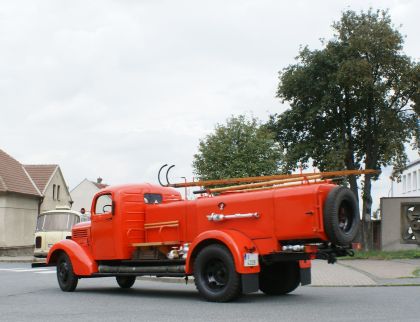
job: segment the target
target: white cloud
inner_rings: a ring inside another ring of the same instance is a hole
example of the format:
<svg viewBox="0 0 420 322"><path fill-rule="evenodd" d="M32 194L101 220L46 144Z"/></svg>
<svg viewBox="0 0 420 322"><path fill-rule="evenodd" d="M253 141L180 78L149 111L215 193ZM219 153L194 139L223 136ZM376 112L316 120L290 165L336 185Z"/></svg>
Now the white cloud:
<svg viewBox="0 0 420 322"><path fill-rule="evenodd" d="M389 8L395 25L403 24L402 33L407 35L406 50L408 55L418 57L420 46L417 40L418 20L418 4L414 1L278 1L214 1L2 1L0 8L0 147L21 161L27 163L59 163L71 188L86 177L92 179L101 176L108 183L155 181L161 163L177 164L172 173L174 182L181 176L192 177L191 162L200 138L232 114L249 113L261 118L286 109L275 96L279 71L293 62L300 45L320 48L319 38L331 38L331 23L339 18L341 11L348 9Z"/></svg>

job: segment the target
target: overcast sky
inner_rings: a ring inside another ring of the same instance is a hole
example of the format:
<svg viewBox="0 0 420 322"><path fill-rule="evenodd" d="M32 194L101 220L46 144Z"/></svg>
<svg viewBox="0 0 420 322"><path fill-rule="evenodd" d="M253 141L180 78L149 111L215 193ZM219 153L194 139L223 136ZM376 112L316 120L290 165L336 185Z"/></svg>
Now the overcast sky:
<svg viewBox="0 0 420 322"><path fill-rule="evenodd" d="M0 147L22 163L44 164L59 163L70 189L86 178L93 180L100 176L109 184L136 182L155 182L159 167L165 163L176 164L171 176L173 181L180 181L179 177L192 177L192 160L200 139L212 131L216 123L222 123L231 115L247 113L265 121L269 114L281 112L287 108L275 96L279 71L293 62L300 45L308 45L311 49L320 48L320 38L330 38L332 34L331 24L340 18L341 12L348 9L389 8L392 20L406 37L404 52L418 61L420 57L419 26L420 3L416 1L230 1L103 1L30 1L0 1ZM387 194L391 185L385 179L380 186L377 194ZM418 156L410 151L411 160Z"/></svg>

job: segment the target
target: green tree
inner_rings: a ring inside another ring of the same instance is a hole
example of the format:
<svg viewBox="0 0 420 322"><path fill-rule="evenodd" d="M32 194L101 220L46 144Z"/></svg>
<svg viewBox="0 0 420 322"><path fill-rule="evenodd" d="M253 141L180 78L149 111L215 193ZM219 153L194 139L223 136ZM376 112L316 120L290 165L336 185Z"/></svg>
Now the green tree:
<svg viewBox="0 0 420 322"><path fill-rule="evenodd" d="M285 170L293 170L299 161L305 166L313 165L322 170L353 169L376 169L393 164L396 176L406 162L405 144L415 138L415 147L418 148L420 139L418 107L419 101L420 67L402 52L403 38L399 31L392 25L388 11L370 11L358 13L351 11L344 12L340 21L333 23L334 37L327 42L322 41L323 49L310 51L307 47L301 49L297 58L297 63L287 67L281 72L277 95L281 100L289 102L291 108L279 115L271 115L268 128L275 131L277 139L285 149ZM365 248L369 248L371 233L371 181L377 179L378 175L365 175L362 184L362 221L363 241ZM356 177L349 177L350 188L357 194L358 190Z"/></svg>
<svg viewBox="0 0 420 322"><path fill-rule="evenodd" d="M235 117L233 116L227 120L225 125L217 124L213 133L208 135L199 142L198 153L194 155L193 166L195 174L202 180L218 179L250 176L269 175L277 173L282 154L278 144L274 139L274 134L260 124L256 118L247 119L244 115Z"/></svg>

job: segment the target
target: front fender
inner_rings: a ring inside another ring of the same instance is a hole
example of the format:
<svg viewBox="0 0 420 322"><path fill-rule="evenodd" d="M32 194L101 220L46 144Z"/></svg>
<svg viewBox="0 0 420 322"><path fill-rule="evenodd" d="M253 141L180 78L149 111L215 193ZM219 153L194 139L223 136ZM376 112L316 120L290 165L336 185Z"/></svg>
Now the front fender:
<svg viewBox="0 0 420 322"><path fill-rule="evenodd" d="M98 272L98 266L96 262L93 258L89 250L83 247L79 244L74 241L69 239L65 239L53 245L49 252L46 261L47 266L52 266L56 263L58 256L61 252L65 252L69 257L71 261L73 268L75 274L79 276L89 276L94 273Z"/></svg>
<svg viewBox="0 0 420 322"><path fill-rule="evenodd" d="M243 234L234 230L210 230L202 233L196 237L190 246L189 250L189 254L186 260L186 274L193 274L193 262L199 251L210 244L217 243L225 245L231 253L235 264L236 271L241 274L252 274L260 272L260 265L249 267L244 266L244 259L245 253L256 252L257 248L253 241Z"/></svg>

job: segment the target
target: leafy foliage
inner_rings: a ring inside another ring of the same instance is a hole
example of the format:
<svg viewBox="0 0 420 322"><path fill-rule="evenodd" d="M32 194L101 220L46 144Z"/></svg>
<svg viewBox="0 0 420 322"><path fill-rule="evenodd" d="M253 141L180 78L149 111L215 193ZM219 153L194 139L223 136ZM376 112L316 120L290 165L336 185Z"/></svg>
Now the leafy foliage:
<svg viewBox="0 0 420 322"><path fill-rule="evenodd" d="M259 124L256 118L247 119L244 115L235 117L233 116L227 120L225 125L218 124L215 128L214 133L208 135L200 141L198 153L194 155L193 166L195 172L201 180L217 179L252 176L267 175L277 173L279 168L279 164L282 154L279 146L274 139L274 134Z"/></svg>
<svg viewBox="0 0 420 322"><path fill-rule="evenodd" d="M403 144L415 137L420 141L417 132L419 127L418 116L412 109L407 108L410 102L418 109L413 100L417 98L420 102L420 66L401 53L403 39L399 32L392 28L390 19L386 12L369 12L358 15L352 11L345 12L341 20L333 25L336 32L335 38L324 45L324 49L311 51L306 47L301 50L298 57L298 63L285 68L280 74L280 81L277 94L279 98L290 103L291 109L280 115L272 115L269 124L271 129L276 131L278 139L287 150L285 162L286 170L294 169L298 160L308 167L311 158L314 165L322 170L346 168L350 169L361 168L364 163L367 167L378 169L382 166L394 164L398 170L407 162Z"/></svg>
<svg viewBox="0 0 420 322"><path fill-rule="evenodd" d="M420 93L420 66L402 53L403 37L393 26L387 11L370 11L358 14L353 11L344 12L340 20L332 25L335 32L333 39L323 43L323 49L312 51L306 47L301 49L297 58L297 63L289 66L281 72L277 96L290 104L291 108L281 115L271 115L268 127L276 132L276 138L285 149L285 170L294 169L299 161L305 166L314 165L322 171L340 169L379 169L383 166L394 165L396 176L407 162L404 144L415 139L416 147L419 147L420 137L419 111ZM371 180L378 176L366 175L363 184L363 209L365 221L370 221L371 191ZM350 185L353 191L357 193L357 183L355 178L350 178Z"/></svg>

